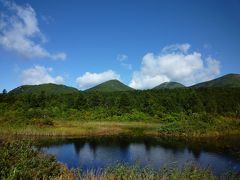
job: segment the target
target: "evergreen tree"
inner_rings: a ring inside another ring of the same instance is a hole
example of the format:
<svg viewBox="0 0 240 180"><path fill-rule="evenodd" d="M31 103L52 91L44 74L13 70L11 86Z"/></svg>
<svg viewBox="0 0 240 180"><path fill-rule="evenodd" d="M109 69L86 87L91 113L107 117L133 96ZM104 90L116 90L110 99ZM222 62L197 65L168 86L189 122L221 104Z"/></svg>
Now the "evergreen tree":
<svg viewBox="0 0 240 180"><path fill-rule="evenodd" d="M2 94L7 94L7 90L5 89L3 89Z"/></svg>

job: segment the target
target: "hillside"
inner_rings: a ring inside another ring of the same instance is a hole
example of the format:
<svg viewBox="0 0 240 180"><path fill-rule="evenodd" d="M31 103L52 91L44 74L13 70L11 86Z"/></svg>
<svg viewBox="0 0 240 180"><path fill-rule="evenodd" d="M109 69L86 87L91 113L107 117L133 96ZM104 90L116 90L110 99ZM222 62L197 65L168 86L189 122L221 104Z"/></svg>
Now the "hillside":
<svg viewBox="0 0 240 180"><path fill-rule="evenodd" d="M184 88L185 86L177 82L165 82L153 88L153 90L164 89L171 89L180 88Z"/></svg>
<svg viewBox="0 0 240 180"><path fill-rule="evenodd" d="M91 88L90 88L85 91L93 91L108 92L123 91L130 91L134 90L134 89L124 84L117 80L110 80L108 81L107 81Z"/></svg>
<svg viewBox="0 0 240 180"><path fill-rule="evenodd" d="M225 75L221 77L208 81L197 84L192 86L193 88L208 87L228 87L232 88L235 87L240 87L240 74L228 74L226 75Z"/></svg>
<svg viewBox="0 0 240 180"><path fill-rule="evenodd" d="M16 88L9 92L9 93L20 94L39 94L43 91L47 94L69 94L77 92L79 92L79 90L75 88L63 85L61 85L49 83L50 84L33 85L26 85L20 86Z"/></svg>

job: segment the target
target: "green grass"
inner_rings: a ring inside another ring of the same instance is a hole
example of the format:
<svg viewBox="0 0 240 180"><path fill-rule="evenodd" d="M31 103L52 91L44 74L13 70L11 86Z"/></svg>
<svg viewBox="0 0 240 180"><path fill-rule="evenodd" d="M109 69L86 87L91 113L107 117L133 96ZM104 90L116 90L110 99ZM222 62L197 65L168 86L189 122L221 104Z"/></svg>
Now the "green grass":
<svg viewBox="0 0 240 180"><path fill-rule="evenodd" d="M8 125L4 125L0 127L0 134L4 135L26 135L59 136L88 136L113 135L120 134L131 133L135 134L133 129L137 127L139 128L146 129L153 129L153 127L157 133L157 128L154 126L159 126L156 124L151 124L139 122L92 122L70 121L54 121L52 126L47 126L25 125L11 125L13 124Z"/></svg>
<svg viewBox="0 0 240 180"><path fill-rule="evenodd" d="M136 121L136 117L133 118L133 121L129 121L129 117L121 116L111 119L101 119L98 121L88 121L74 120L70 121L45 119L34 119L31 123L27 124L15 124L11 122L1 123L0 132L1 135L24 135L47 136L97 136L108 135L127 134L133 136L164 136L195 137L214 137L223 136L240 135L240 121L238 118L230 117L224 117L220 116L216 117L205 114L198 114L194 113L190 115L186 115L181 113L177 114L166 115L157 121Z"/></svg>
<svg viewBox="0 0 240 180"><path fill-rule="evenodd" d="M213 175L209 169L202 169L199 167L195 165L187 164L183 167L182 168L178 168L173 166L170 166L164 167L157 171L152 169L148 167L142 168L137 165L130 165L120 163L112 167L109 167L102 171L103 172L98 172L90 171L84 174L78 173L76 173L80 179L105 179L109 180L113 179L120 180L151 180L160 179L173 180L202 180L217 179L217 177ZM224 176L221 177L224 178Z"/></svg>
<svg viewBox="0 0 240 180"><path fill-rule="evenodd" d="M59 177L66 173L66 168L62 165L57 162L53 156L45 155L33 150L31 147L31 142L17 141L15 142L2 142L0 149L0 179L51 179Z"/></svg>

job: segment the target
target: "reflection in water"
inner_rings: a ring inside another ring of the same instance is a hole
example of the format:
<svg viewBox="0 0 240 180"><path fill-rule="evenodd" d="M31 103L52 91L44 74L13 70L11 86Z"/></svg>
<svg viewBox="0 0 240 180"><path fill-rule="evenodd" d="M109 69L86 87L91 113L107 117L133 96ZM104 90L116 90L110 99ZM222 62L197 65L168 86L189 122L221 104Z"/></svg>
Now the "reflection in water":
<svg viewBox="0 0 240 180"><path fill-rule="evenodd" d="M171 139L141 138L131 139L124 137L110 137L108 138L71 139L67 139L61 141L57 140L55 141L43 142L40 148L45 152L56 156L57 160L66 164L70 168L76 168L80 167L84 170L105 168L118 162L123 162L131 164L137 164L141 166L149 166L153 168L158 169L165 165L174 165L180 167L189 162L198 164L202 167L211 167L215 174L221 174L229 170L240 171L240 160L237 155L237 152L239 152L240 146L239 140L226 140L218 141L214 140L196 141L183 141Z"/></svg>
<svg viewBox="0 0 240 180"><path fill-rule="evenodd" d="M74 147L77 154L79 154L80 150L84 147L85 143L85 142L80 141L75 143L74 142Z"/></svg>

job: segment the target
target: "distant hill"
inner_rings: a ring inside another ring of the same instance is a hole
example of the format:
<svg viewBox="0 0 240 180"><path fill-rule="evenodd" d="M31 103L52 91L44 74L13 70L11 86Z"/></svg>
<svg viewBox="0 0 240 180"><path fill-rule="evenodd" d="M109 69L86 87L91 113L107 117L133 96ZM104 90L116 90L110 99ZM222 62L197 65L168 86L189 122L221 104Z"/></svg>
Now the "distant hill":
<svg viewBox="0 0 240 180"><path fill-rule="evenodd" d="M49 84L31 85L26 85L20 86L16 88L9 92L9 93L22 94L39 94L43 91L47 94L69 94L77 92L79 92L79 90L75 88L63 85L61 85L49 83Z"/></svg>
<svg viewBox="0 0 240 180"><path fill-rule="evenodd" d="M208 81L204 82L191 86L191 87L195 88L206 87L232 87L230 88L236 87L240 87L240 74L229 74L225 75L221 77Z"/></svg>
<svg viewBox="0 0 240 180"><path fill-rule="evenodd" d="M153 90L164 89L170 89L181 88L185 88L185 86L177 82L165 82L153 88Z"/></svg>
<svg viewBox="0 0 240 180"><path fill-rule="evenodd" d="M86 90L87 92L94 91L107 92L122 91L130 91L134 90L134 89L124 84L117 80L111 80L107 81L98 85L93 87Z"/></svg>

